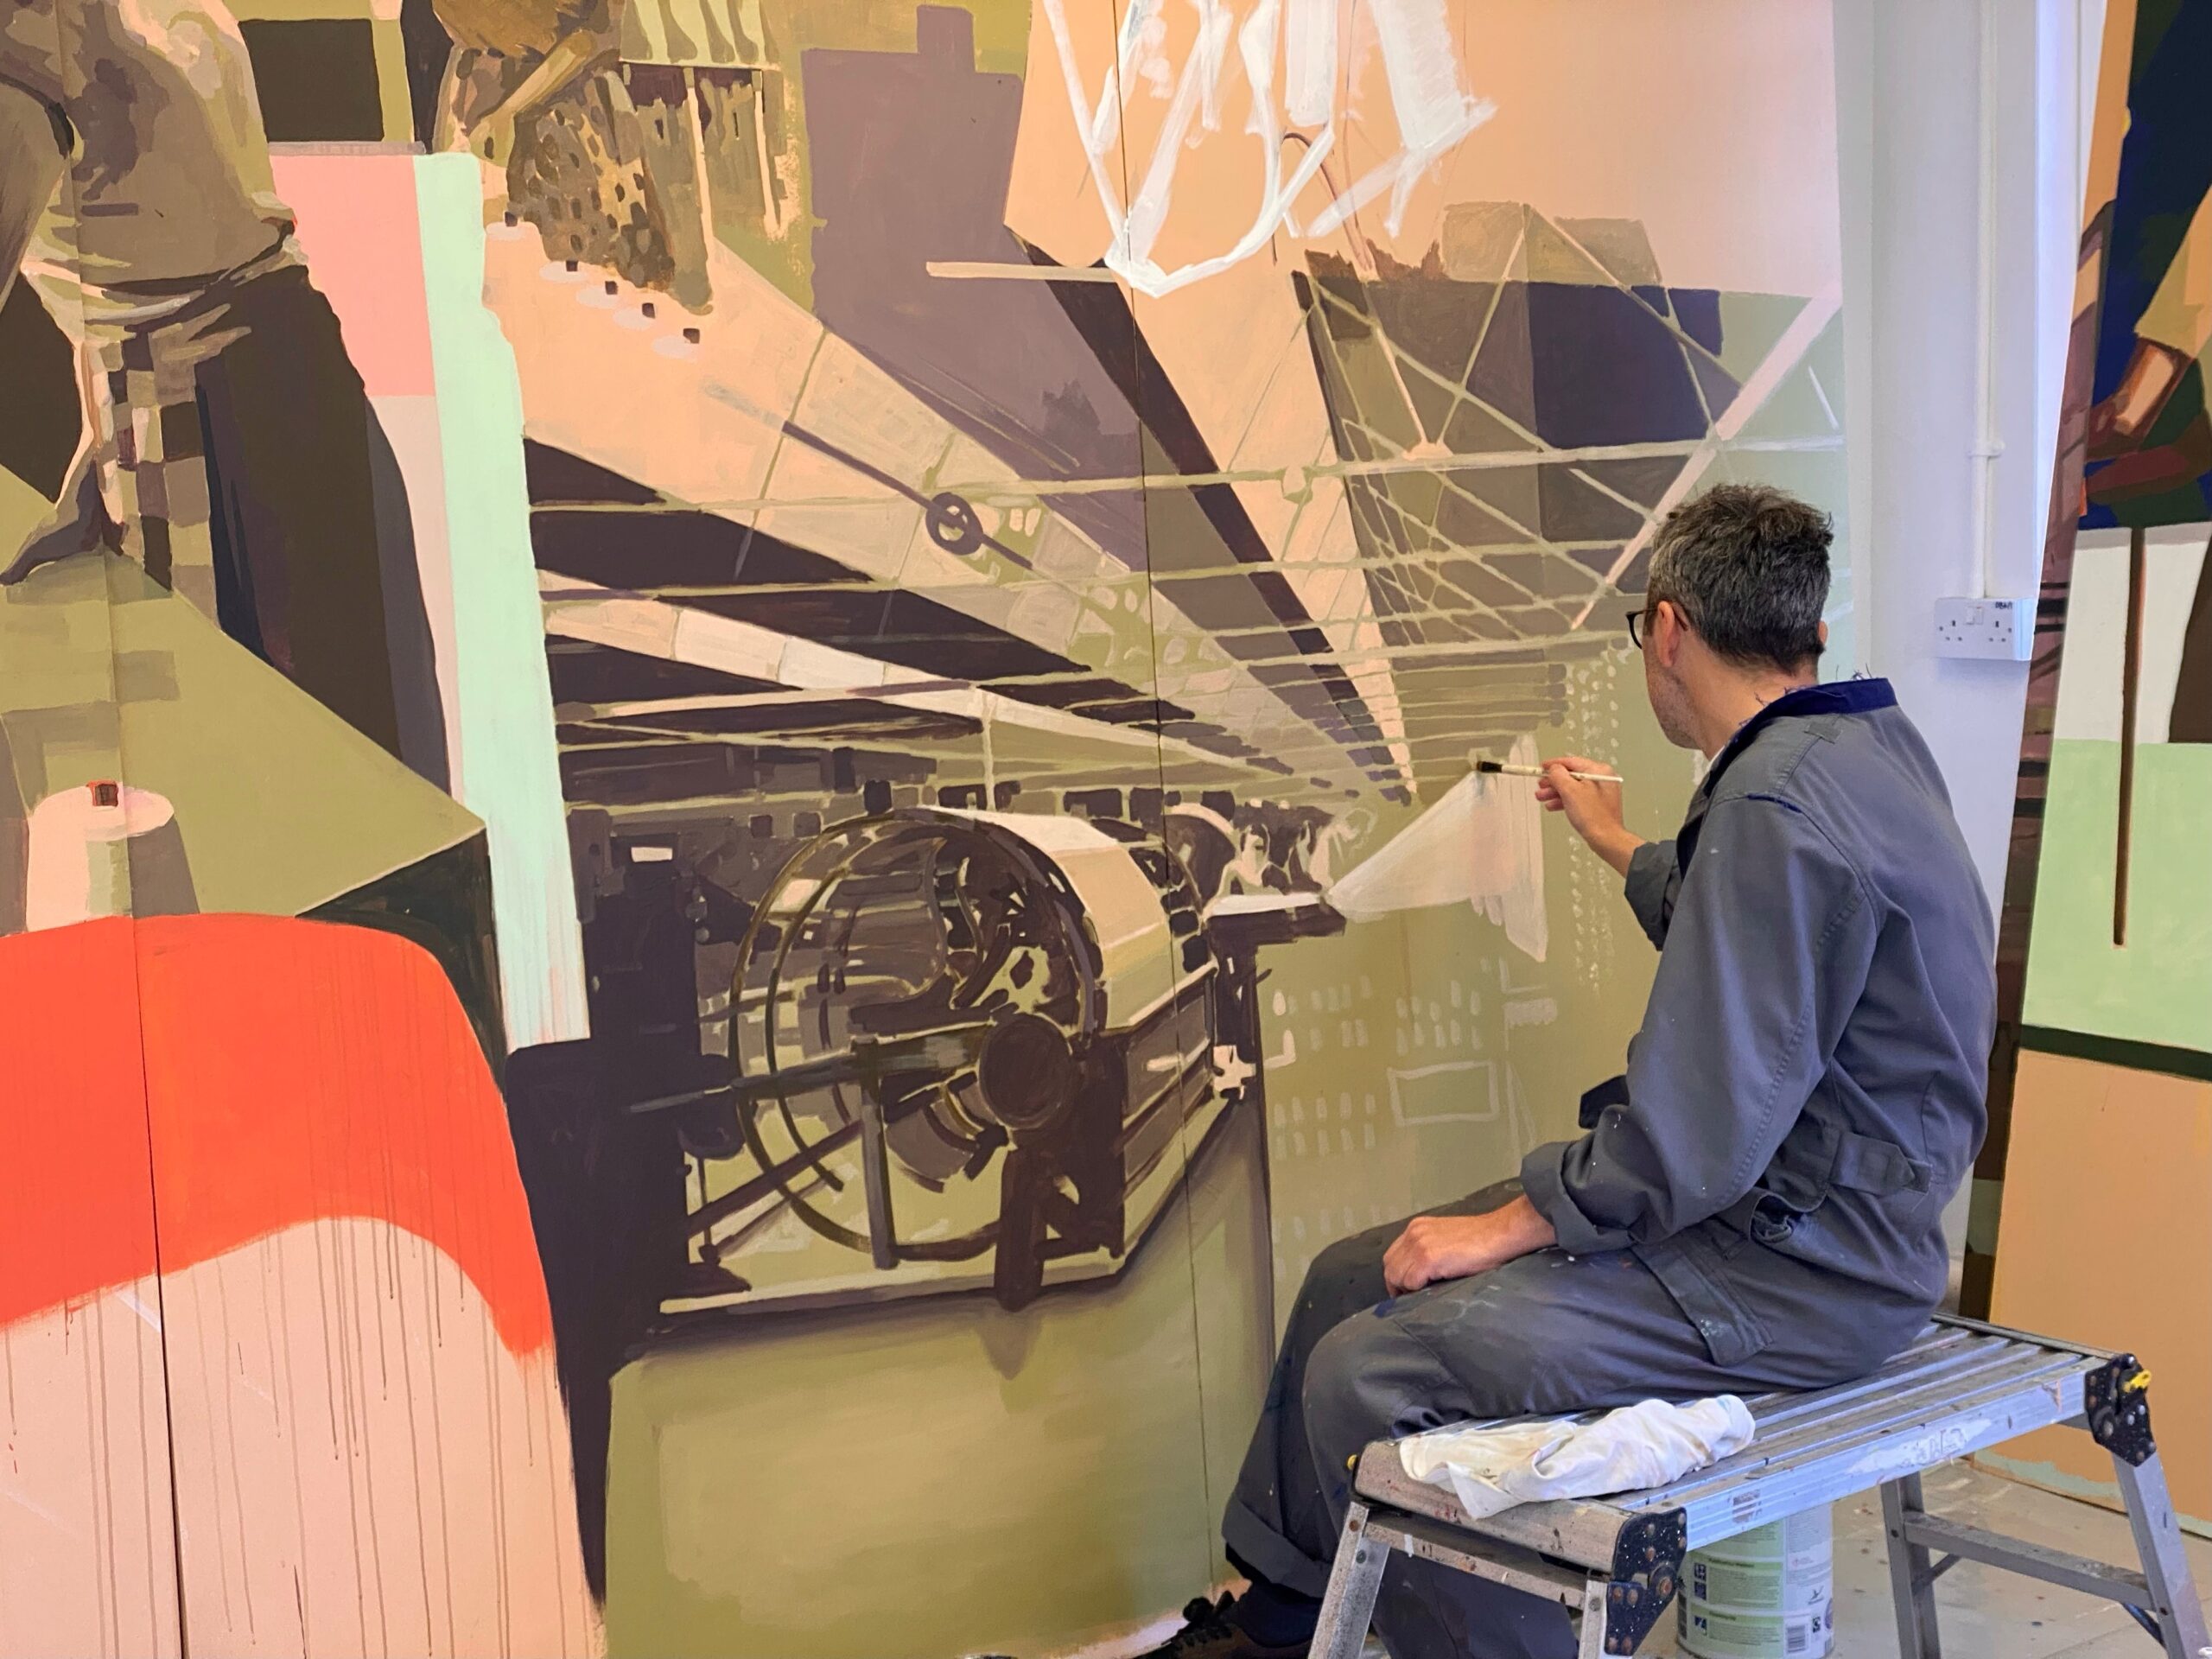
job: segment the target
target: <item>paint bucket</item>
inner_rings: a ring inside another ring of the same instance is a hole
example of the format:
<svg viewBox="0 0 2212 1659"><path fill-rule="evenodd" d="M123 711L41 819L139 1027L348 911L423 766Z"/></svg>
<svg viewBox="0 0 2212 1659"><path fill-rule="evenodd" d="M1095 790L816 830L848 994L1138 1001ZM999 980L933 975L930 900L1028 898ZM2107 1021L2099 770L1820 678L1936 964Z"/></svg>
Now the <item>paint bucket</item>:
<svg viewBox="0 0 2212 1659"><path fill-rule="evenodd" d="M1680 1647L1699 1659L1827 1659L1834 1649L1832 1519L1828 1507L1821 1506L1689 1554L1684 1562L1678 1616Z"/></svg>

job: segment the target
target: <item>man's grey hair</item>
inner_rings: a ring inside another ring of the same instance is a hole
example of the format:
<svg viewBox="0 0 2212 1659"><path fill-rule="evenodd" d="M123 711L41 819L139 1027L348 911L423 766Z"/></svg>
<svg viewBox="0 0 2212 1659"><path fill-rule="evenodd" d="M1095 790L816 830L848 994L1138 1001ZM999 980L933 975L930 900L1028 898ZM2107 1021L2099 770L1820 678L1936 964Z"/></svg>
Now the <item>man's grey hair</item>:
<svg viewBox="0 0 2212 1659"><path fill-rule="evenodd" d="M1817 659L1822 649L1819 629L1829 589L1833 524L1828 514L1781 490L1761 485L1718 485L1679 505L1662 521L1655 538L1647 584L1646 605L1669 600L1682 612L1692 627L1714 652L1737 664L1796 671Z"/></svg>

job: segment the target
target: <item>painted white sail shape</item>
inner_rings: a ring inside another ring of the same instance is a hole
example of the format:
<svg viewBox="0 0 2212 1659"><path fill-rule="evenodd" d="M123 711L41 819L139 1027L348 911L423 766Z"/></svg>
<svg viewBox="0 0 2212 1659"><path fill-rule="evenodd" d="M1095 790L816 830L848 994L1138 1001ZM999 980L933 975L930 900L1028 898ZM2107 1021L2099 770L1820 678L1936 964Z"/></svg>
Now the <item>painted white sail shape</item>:
<svg viewBox="0 0 2212 1659"><path fill-rule="evenodd" d="M1503 928L1511 943L1537 962L1545 959L1548 941L1544 908L1541 812L1531 779L1470 774L1329 891L1331 903L1351 921L1369 920L1404 910L1467 903ZM1535 763L1534 737L1524 735L1514 743L1510 760L1521 765Z"/></svg>

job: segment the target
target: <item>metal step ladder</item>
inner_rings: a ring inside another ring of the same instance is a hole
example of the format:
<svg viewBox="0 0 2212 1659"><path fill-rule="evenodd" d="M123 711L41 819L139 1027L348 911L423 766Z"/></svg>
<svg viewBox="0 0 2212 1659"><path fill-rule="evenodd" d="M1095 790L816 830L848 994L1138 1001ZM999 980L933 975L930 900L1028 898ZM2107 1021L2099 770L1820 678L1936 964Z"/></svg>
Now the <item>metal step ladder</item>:
<svg viewBox="0 0 2212 1659"><path fill-rule="evenodd" d="M1879 1487L1884 1505L1902 1659L1942 1659L1934 1584L1957 1560L1970 1560L2120 1603L2173 1659L2212 1659L2212 1645L2150 1428L2146 1374L2133 1358L1955 1319L1940 1319L1909 1349L1870 1376L1831 1389L1747 1397L1758 1432L1745 1451L1666 1487L1610 1498L1524 1504L1479 1522L1468 1517L1448 1491L1407 1477L1395 1441L1375 1442L1363 1452L1312 1651L1313 1659L1358 1659L1389 1557L1396 1550L1554 1600L1580 1616L1580 1659L1635 1653L1675 1599L1685 1552ZM2137 1548L2139 1567L2120 1567L1927 1513L1919 1478L1929 1468L2053 1424L2082 1427L2110 1454Z"/></svg>

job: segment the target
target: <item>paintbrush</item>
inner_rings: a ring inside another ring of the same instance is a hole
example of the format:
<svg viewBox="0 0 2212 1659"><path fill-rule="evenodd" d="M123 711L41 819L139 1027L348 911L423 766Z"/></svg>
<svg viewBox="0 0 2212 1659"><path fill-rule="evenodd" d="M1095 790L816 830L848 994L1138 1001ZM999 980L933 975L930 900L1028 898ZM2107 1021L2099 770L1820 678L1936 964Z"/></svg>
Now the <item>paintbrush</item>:
<svg viewBox="0 0 2212 1659"><path fill-rule="evenodd" d="M1546 776L1546 768L1537 766L1499 761L1487 759L1477 759L1473 769L1478 773L1541 779ZM1624 780L1618 774L1570 771L1567 775L1578 780L1597 783L1621 784Z"/></svg>

